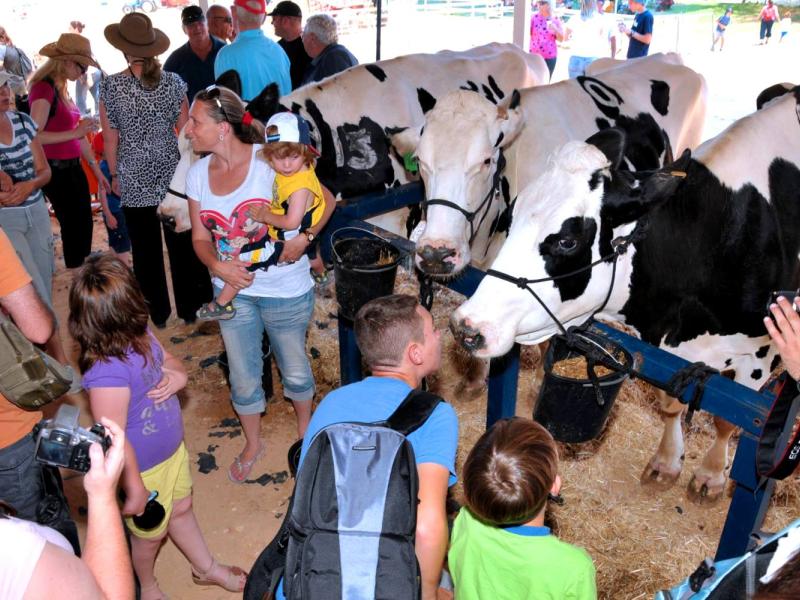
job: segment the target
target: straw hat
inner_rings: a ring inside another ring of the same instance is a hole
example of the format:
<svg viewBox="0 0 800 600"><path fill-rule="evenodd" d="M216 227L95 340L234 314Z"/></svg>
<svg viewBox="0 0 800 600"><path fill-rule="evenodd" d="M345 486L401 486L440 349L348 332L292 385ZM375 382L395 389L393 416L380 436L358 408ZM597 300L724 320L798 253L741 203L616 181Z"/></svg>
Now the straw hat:
<svg viewBox="0 0 800 600"><path fill-rule="evenodd" d="M140 58L148 58L158 56L167 50L170 44L168 37L160 30L153 27L150 18L141 13L130 13L122 18L119 24L112 24L107 26L104 31L104 35L109 43L129 56Z"/></svg>
<svg viewBox="0 0 800 600"><path fill-rule="evenodd" d="M100 67L93 57L89 40L81 35L73 33L63 33L57 41L46 45L38 52L43 56L53 59L60 60L71 60L86 66L90 65L99 69Z"/></svg>

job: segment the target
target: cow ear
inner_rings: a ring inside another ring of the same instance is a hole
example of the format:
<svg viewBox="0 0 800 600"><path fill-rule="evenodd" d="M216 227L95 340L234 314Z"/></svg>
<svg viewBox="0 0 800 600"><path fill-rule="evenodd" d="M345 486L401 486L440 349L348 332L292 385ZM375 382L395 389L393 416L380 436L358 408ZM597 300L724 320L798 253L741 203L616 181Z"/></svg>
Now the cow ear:
<svg viewBox="0 0 800 600"><path fill-rule="evenodd" d="M410 127L397 131L391 132L387 132L391 145L396 151L399 156L412 155L416 152L421 136L421 128L415 127Z"/></svg>
<svg viewBox="0 0 800 600"><path fill-rule="evenodd" d="M280 100L279 90L277 84L273 82L269 84L254 98L247 104L246 110L252 114L255 118L260 120L265 123L274 114L280 109L279 98Z"/></svg>
<svg viewBox="0 0 800 600"><path fill-rule="evenodd" d="M597 147L608 159L611 163L612 172L618 169L623 159L626 139L624 132L617 128L610 128L599 131L588 138L586 143Z"/></svg>
<svg viewBox="0 0 800 600"><path fill-rule="evenodd" d="M225 87L233 91L239 96L241 96L242 90L242 84L240 74L234 69L229 69L221 74L215 81L216 85Z"/></svg>
<svg viewBox="0 0 800 600"><path fill-rule="evenodd" d="M514 140L524 126L524 121L520 104L520 93L515 89L508 102L498 106L496 123L497 127L497 134L492 141L496 147L506 147Z"/></svg>

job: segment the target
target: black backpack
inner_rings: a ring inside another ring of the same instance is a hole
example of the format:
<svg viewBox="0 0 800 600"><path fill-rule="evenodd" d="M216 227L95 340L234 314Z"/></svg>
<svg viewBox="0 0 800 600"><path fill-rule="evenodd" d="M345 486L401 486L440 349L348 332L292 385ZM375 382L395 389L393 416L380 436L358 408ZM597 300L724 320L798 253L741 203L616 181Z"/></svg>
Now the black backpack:
<svg viewBox="0 0 800 600"><path fill-rule="evenodd" d="M376 423L337 423L321 429L313 438L297 477L293 498L281 529L252 567L244 594L245 600L269 597L282 574L286 600L397 599L417 600L420 596L420 575L414 547L418 498L418 475L413 449L406 437L425 423L442 399L430 393L413 389L387 421Z"/></svg>

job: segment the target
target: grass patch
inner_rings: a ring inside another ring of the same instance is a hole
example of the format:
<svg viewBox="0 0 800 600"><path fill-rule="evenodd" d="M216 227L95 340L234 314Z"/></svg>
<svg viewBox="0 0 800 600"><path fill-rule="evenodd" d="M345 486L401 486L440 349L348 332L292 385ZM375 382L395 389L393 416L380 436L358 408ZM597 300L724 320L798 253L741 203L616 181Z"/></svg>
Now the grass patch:
<svg viewBox="0 0 800 600"><path fill-rule="evenodd" d="M758 21L758 17L763 6L763 2L702 2L686 3L676 2L670 10L656 13L654 9L658 2L648 2L648 8L656 14L662 15L695 13L704 12L711 12L716 16L722 16L728 6L733 7L733 22L749 22ZM800 10L796 7L788 7L778 4L778 11L782 18L785 9L792 10L792 22L800 21Z"/></svg>

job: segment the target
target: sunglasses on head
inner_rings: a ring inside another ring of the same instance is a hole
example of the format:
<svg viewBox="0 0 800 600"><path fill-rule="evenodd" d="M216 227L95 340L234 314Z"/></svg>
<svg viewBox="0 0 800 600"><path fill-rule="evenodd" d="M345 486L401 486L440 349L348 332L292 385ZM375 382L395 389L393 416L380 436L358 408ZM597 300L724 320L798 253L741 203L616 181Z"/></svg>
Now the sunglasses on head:
<svg viewBox="0 0 800 600"><path fill-rule="evenodd" d="M231 122L220 100L221 89L215 84L210 85L204 91L206 99L213 100L221 112L226 121Z"/></svg>

